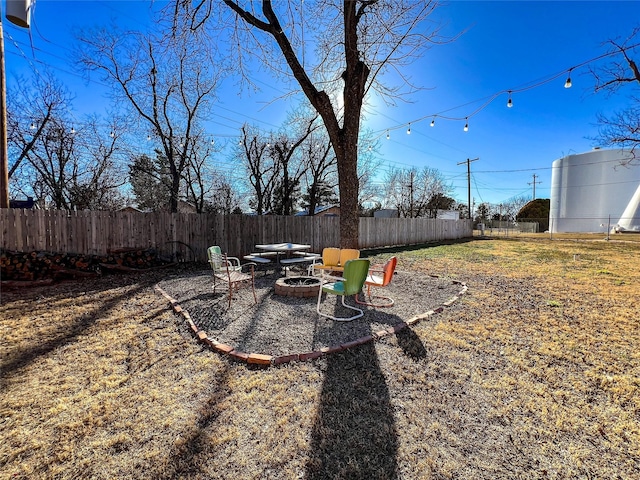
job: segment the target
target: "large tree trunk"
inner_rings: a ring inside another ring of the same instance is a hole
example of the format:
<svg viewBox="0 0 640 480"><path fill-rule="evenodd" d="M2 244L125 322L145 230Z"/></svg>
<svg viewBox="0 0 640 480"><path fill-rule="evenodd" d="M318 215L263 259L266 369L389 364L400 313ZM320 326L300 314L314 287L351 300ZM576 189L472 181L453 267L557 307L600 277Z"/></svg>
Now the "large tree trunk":
<svg viewBox="0 0 640 480"><path fill-rule="evenodd" d="M337 158L340 199L340 248L358 248L359 227L358 206L357 146L359 133L361 112L366 82L371 69L360 60L358 48L358 25L365 8L353 0L343 0L344 41L345 55L345 70L342 76L345 83L343 92L344 100L344 119L341 127L335 110L327 93L316 89L292 47L274 11L270 0L262 0L262 12L267 22L258 19L250 12L240 7L235 0L223 0L225 4L245 21L257 28L271 34L277 43L285 59L307 98L322 118Z"/></svg>
<svg viewBox="0 0 640 480"><path fill-rule="evenodd" d="M338 156L339 191L340 197L340 248L359 248L359 227L358 204L358 192L357 157L356 144L349 144L349 142L345 142L343 157Z"/></svg>

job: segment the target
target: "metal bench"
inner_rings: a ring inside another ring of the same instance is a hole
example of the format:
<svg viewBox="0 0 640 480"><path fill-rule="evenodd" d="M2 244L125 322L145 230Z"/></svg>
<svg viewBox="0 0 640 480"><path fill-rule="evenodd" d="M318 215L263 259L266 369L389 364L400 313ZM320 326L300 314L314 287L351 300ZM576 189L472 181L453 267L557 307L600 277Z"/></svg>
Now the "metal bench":
<svg viewBox="0 0 640 480"><path fill-rule="evenodd" d="M251 262L261 263L263 264L270 263L272 262L268 258L260 257L256 255L250 254L252 255L246 255L243 257L245 260L249 260Z"/></svg>
<svg viewBox="0 0 640 480"><path fill-rule="evenodd" d="M260 256L259 254L250 254L244 256L243 259L262 264L267 264L272 262L269 258L265 258L264 256Z"/></svg>
<svg viewBox="0 0 640 480"><path fill-rule="evenodd" d="M298 255L293 257L282 259L281 258L280 263L285 265L299 263L311 262L316 259L321 258L321 255L317 254L305 254L303 255Z"/></svg>
<svg viewBox="0 0 640 480"><path fill-rule="evenodd" d="M285 258L280 260L280 264L283 265L284 273L286 277L288 273L288 265L300 264L307 263L311 263L322 257L318 254L308 253L298 253L298 254L289 258Z"/></svg>

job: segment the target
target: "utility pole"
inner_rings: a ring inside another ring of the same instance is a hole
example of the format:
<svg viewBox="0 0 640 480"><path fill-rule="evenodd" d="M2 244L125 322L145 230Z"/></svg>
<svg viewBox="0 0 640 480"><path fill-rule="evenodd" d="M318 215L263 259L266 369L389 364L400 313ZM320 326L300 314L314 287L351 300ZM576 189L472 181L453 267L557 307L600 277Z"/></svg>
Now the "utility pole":
<svg viewBox="0 0 640 480"><path fill-rule="evenodd" d="M535 174L533 174L533 182L529 182L528 185L533 185L533 200L537 199L536 198L536 184L543 183L540 181L536 181L537 175Z"/></svg>
<svg viewBox="0 0 640 480"><path fill-rule="evenodd" d="M468 218L471 219L471 195L470 174L470 163L479 160L479 157L472 159L467 158L467 160L462 162L458 162L457 166L463 164L467 163L468 189Z"/></svg>
<svg viewBox="0 0 640 480"><path fill-rule="evenodd" d="M0 12L0 208L9 208L9 190L8 185L9 181L8 172L8 152L6 102L6 83L4 53L4 44L2 18Z"/></svg>
<svg viewBox="0 0 640 480"><path fill-rule="evenodd" d="M403 184L403 188L408 186L409 190L409 218L414 218L414 172L410 171L409 185ZM404 192L403 195L404 197Z"/></svg>
<svg viewBox="0 0 640 480"><path fill-rule="evenodd" d="M412 170L410 173L410 218L414 218L413 209L414 211L414 173Z"/></svg>

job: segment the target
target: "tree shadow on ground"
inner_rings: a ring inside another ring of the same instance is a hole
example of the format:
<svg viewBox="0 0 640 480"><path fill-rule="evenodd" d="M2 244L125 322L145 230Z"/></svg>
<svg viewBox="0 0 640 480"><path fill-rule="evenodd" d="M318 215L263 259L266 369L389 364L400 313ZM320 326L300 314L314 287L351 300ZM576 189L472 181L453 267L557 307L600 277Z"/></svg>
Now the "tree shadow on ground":
<svg viewBox="0 0 640 480"><path fill-rule="evenodd" d="M229 368L223 368L214 374L211 383L213 390L209 397L197 406L197 420L195 424L189 431L182 434L186 439L178 446L174 446L169 456L172 460L171 467L160 474L156 478L168 479L185 478L210 478L207 473L208 465L201 457L211 450L211 431L220 414L220 404L228 394L228 384Z"/></svg>
<svg viewBox="0 0 640 480"><path fill-rule="evenodd" d="M407 327L396 333L398 344L403 351L405 355L415 361L425 358L427 356L427 352L422 342L416 333L411 328Z"/></svg>
<svg viewBox="0 0 640 480"><path fill-rule="evenodd" d="M306 479L397 479L397 436L388 389L379 364L374 343L370 342L359 347L328 356L318 411L313 427L306 474Z"/></svg>
<svg viewBox="0 0 640 480"><path fill-rule="evenodd" d="M71 323L64 323L52 332L48 333L48 339L41 338L31 343L29 348L13 352L0 364L0 369L3 373L2 381L9 379L31 363L44 356L77 340L80 335L95 324L102 318L106 318L115 307L144 290L149 288L152 282L142 281L133 288L125 293L113 297L89 311L78 314ZM78 284L78 288L75 294L81 299L82 284Z"/></svg>

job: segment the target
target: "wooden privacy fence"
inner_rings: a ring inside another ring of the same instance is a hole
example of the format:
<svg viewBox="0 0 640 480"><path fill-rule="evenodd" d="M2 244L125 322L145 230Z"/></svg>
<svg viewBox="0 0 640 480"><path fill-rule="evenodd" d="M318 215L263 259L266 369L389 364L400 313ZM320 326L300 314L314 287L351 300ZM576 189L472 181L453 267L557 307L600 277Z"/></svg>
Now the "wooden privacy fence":
<svg viewBox="0 0 640 480"><path fill-rule="evenodd" d="M0 246L3 250L21 252L46 251L44 252L101 255L123 249L153 249L168 259L182 261L206 261L206 247L217 244L230 255L240 257L253 252L255 244L287 242L310 244L313 252L321 252L324 247L339 246L339 217L267 216L169 213L159 212L148 213L130 212L0 209L0 217L2 237ZM417 244L470 237L473 233L471 220L446 220L419 218L414 219L361 217L360 221L359 245L360 249Z"/></svg>

